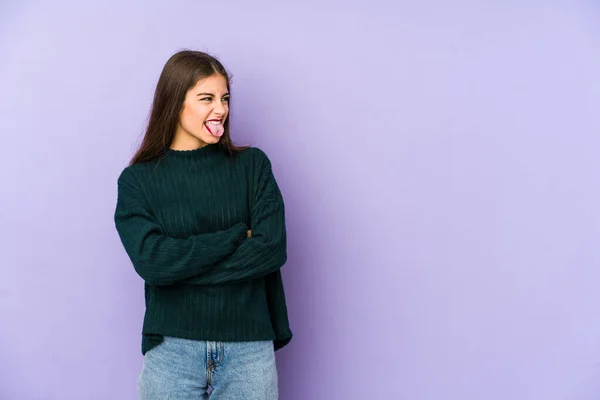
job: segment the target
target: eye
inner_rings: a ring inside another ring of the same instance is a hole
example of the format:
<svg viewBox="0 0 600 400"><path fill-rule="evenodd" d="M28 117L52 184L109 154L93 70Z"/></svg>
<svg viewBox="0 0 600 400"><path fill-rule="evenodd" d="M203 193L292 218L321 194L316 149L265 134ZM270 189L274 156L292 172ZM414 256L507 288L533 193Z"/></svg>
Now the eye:
<svg viewBox="0 0 600 400"><path fill-rule="evenodd" d="M228 102L230 101L230 97L228 96L229 97L224 97L222 101L225 102L229 103Z"/></svg>
<svg viewBox="0 0 600 400"><path fill-rule="evenodd" d="M210 101L213 99L210 97L204 97L206 98L201 98L200 101Z"/></svg>

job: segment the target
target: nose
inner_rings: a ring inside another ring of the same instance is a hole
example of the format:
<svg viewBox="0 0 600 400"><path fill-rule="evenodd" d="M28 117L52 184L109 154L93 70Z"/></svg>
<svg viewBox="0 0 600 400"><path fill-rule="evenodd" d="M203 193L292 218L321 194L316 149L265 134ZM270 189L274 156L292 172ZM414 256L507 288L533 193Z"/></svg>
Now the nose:
<svg viewBox="0 0 600 400"><path fill-rule="evenodd" d="M221 116L225 113L225 108L223 104L223 102L218 102L218 101L215 103L214 112L217 114Z"/></svg>

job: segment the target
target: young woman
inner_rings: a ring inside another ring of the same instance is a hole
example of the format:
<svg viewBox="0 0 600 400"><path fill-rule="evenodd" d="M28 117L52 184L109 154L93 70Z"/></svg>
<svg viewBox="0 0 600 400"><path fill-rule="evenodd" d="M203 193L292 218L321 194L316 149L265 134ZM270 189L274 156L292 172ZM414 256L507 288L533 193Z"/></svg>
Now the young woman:
<svg viewBox="0 0 600 400"><path fill-rule="evenodd" d="M287 258L284 203L268 158L263 151L255 147L240 148L232 144L229 130L230 110L230 85L228 73L217 59L202 52L182 51L173 55L165 65L157 84L147 129L142 144L130 163L119 176L115 223L120 239L136 271L144 280L146 309L142 332L143 366L137 383L140 399L207 399L220 399L269 400L278 398L278 388L274 351L286 345L292 339L280 270Z"/></svg>

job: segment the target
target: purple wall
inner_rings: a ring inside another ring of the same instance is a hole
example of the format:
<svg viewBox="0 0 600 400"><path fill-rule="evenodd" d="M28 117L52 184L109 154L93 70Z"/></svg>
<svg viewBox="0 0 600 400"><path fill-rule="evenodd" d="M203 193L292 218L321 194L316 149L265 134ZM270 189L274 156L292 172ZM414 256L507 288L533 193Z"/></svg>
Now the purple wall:
<svg viewBox="0 0 600 400"><path fill-rule="evenodd" d="M234 73L233 127L239 142L258 145L270 155L287 201L290 260L284 271L295 340L278 354L282 399L539 400L588 400L600 398L600 155L600 6L595 2L502 1L391 1L349 2L203 2L138 2L116 7L117 2L31 2L0 5L0 120L3 146L0 168L0 400L133 400L141 359L139 347L144 291L121 246L113 224L117 177L141 137L155 82L166 59L182 46L211 51Z"/></svg>

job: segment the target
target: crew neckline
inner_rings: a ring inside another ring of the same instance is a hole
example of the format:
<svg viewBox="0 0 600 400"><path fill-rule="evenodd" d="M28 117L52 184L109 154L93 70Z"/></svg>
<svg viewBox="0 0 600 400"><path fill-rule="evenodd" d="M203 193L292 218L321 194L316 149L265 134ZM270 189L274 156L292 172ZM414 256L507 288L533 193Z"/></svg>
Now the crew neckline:
<svg viewBox="0 0 600 400"><path fill-rule="evenodd" d="M171 147L167 148L166 154L172 157L187 157L185 158L193 157L197 157L206 153L211 153L217 151L219 149L217 144L207 144L207 145L195 149L185 150L178 150L170 148Z"/></svg>

